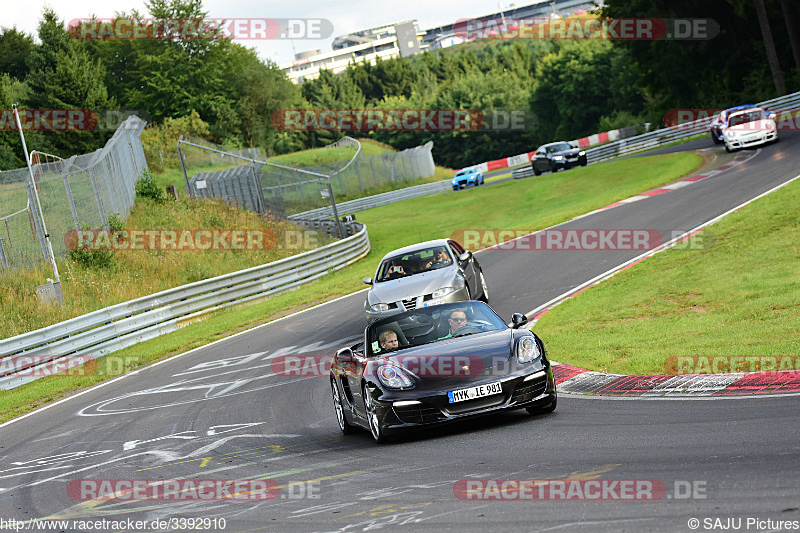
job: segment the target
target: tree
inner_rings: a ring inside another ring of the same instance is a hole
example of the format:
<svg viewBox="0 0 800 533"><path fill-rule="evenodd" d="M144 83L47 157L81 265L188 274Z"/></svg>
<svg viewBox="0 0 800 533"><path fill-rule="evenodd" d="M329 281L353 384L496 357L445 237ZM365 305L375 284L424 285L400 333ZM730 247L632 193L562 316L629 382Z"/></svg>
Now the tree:
<svg viewBox="0 0 800 533"><path fill-rule="evenodd" d="M598 132L600 118L614 112L625 111L634 114L642 110L643 98L635 86L630 85L628 70L623 66L631 60L625 50L615 48L607 41L579 41L563 43L558 53L546 56L537 66L537 77L530 101L531 109L539 117L536 137L541 142L560 140L570 140Z"/></svg>
<svg viewBox="0 0 800 533"><path fill-rule="evenodd" d="M27 58L29 57L34 47L33 39L25 33L17 31L15 26L14 28L2 28L2 33L0 33L0 73L6 73L13 77L22 80L27 76L28 70Z"/></svg>
<svg viewBox="0 0 800 533"><path fill-rule="evenodd" d="M3 113L3 122L0 128L0 170L7 170L16 168L20 168L25 165L22 153L19 134L8 110L12 108L13 102L11 96L11 80L8 74L2 74L0 77L0 109Z"/></svg>
<svg viewBox="0 0 800 533"><path fill-rule="evenodd" d="M104 82L105 70L101 63L90 58L88 53L82 49L80 43L70 38L54 11L46 8L38 32L42 44L34 48L30 57L30 70L27 79L31 91L25 103L30 109L47 110L80 109L100 115L115 107L114 99L109 99ZM58 154L67 157L92 151L102 145L113 132L95 130L89 131L47 131L47 138Z"/></svg>
<svg viewBox="0 0 800 533"><path fill-rule="evenodd" d="M649 41L623 40L614 41L614 47L627 49L638 71L636 85L654 101L663 103L663 112L673 108L726 107L738 102L755 102L776 96L776 91L769 65L767 48L758 23L758 18L753 0L706 0L699 2L692 0L608 0L602 11L603 16L614 18L712 19L718 23L721 30L714 38L695 40L676 40L662 39ZM786 64L791 60L788 36L774 32L778 62ZM771 28L777 28L780 12L774 0L764 0Z"/></svg>

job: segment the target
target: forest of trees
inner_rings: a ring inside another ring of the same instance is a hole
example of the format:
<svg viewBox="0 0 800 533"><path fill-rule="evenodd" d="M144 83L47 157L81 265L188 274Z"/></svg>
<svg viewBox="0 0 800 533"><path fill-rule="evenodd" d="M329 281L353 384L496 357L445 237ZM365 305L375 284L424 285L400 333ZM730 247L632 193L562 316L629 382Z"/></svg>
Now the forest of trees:
<svg viewBox="0 0 800 533"><path fill-rule="evenodd" d="M523 111L534 117L523 130L374 132L371 137L400 149L433 140L436 163L453 168L528 151L545 142L572 139L606 130L647 122L660 124L666 110L678 108L718 108L770 98L781 92L800 91L800 51L796 42L800 4L783 0L606 0L603 15L614 17L711 18L719 22L721 33L713 39L696 41L564 40L481 40L405 58L355 65L339 76L323 70L318 79L294 86L274 63L261 61L254 51L229 40L86 40L73 38L52 10L44 10L35 39L13 28L3 28L0 37L0 110L10 109L12 102L30 109L140 110L151 123L145 136L174 151L174 134L196 134L231 147L261 146L269 155L328 144L345 133L276 131L269 118L278 109L476 109L486 113L499 110ZM27 133L29 148L64 156L92 151L102 146L114 131ZM157 18L206 18L202 0L149 0L146 15ZM24 165L18 134L0 127L0 170ZM120 19L144 16L133 12L119 14ZM763 38L763 23L771 30L771 40Z"/></svg>

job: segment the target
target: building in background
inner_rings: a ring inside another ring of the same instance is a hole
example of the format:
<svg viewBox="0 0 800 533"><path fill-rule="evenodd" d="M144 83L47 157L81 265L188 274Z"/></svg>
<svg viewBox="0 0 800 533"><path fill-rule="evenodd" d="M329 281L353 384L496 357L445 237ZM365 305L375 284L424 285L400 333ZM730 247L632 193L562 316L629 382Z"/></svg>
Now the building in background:
<svg viewBox="0 0 800 533"><path fill-rule="evenodd" d="M466 38L454 29L457 20L450 24L439 26L420 32L416 19L379 26L343 35L335 38L330 52L323 52L319 49L298 53L293 61L283 63L279 65L293 83L300 83L304 81L317 78L321 69L326 69L336 73L342 73L352 63L369 62L373 65L378 57L384 60L396 57L407 57L429 49L441 49L466 42ZM498 11L484 15L473 17L474 19L511 21L520 19L547 18L556 18L573 14L577 11L590 11L597 8L591 0L549 0L517 7L512 4Z"/></svg>
<svg viewBox="0 0 800 533"><path fill-rule="evenodd" d="M284 71L292 82L297 83L318 77L320 69L326 69L336 73L344 72L350 63L369 62L373 65L378 57L384 60L399 56L406 57L420 52L422 33L419 32L416 19L372 28L336 37L333 42L333 51L323 52L319 49L298 53L293 61L280 64L280 68Z"/></svg>

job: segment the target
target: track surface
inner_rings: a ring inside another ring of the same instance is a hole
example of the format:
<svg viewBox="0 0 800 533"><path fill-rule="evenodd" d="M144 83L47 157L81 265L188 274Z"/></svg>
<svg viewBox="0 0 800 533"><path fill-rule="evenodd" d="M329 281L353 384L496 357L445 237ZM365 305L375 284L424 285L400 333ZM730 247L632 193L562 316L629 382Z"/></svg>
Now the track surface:
<svg viewBox="0 0 800 533"><path fill-rule="evenodd" d="M336 425L326 376L292 377L272 374L281 354L328 354L357 338L364 326L362 292L284 319L143 370L0 428L0 519L66 518L80 520L123 519L149 520L183 517L226 518L226 531L504 530L547 531L691 531L687 521L709 519L741 519L744 530L749 518L800 521L800 413L793 397L740 398L709 401L624 401L562 395L557 412L535 418L519 412L459 423L376 447L366 432L342 437ZM780 143L763 148L750 162L687 187L570 222L560 228L657 229L666 237L691 228L800 173L800 135L783 134ZM507 320L513 311L526 312L641 252L632 250L592 252L490 250L478 256L488 279L492 307ZM68 481L84 479L184 479L272 478L282 486L313 480L311 484L283 487L277 499L257 502L77 501L67 496ZM650 480L667 491L658 501L462 501L452 491L457 480L470 479L553 479ZM749 531L768 530L769 523L751 525ZM555 359L568 361L568 354L551 354ZM317 498L299 498L312 491Z"/></svg>

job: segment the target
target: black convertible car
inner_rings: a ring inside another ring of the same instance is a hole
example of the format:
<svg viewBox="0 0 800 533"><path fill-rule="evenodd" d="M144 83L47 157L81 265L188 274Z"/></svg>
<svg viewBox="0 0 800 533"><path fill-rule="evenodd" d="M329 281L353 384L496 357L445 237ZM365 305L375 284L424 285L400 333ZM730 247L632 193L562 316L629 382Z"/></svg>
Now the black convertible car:
<svg viewBox="0 0 800 533"><path fill-rule="evenodd" d="M555 142L540 146L530 160L533 172L537 176L546 171L556 172L560 169L568 169L575 166L587 166L587 159L585 151L579 148L574 148L569 142Z"/></svg>
<svg viewBox="0 0 800 533"><path fill-rule="evenodd" d="M552 370L542 341L532 332L520 327L528 321L523 314L513 314L511 328L484 302L466 301L421 308L386 317L371 323L365 330L363 343L338 350L332 363L330 378L333 402L339 426L343 434L351 433L357 426L370 431L375 441L382 442L390 435L404 429L442 423L501 410L526 409L532 414L552 412L556 408L557 396Z"/></svg>

